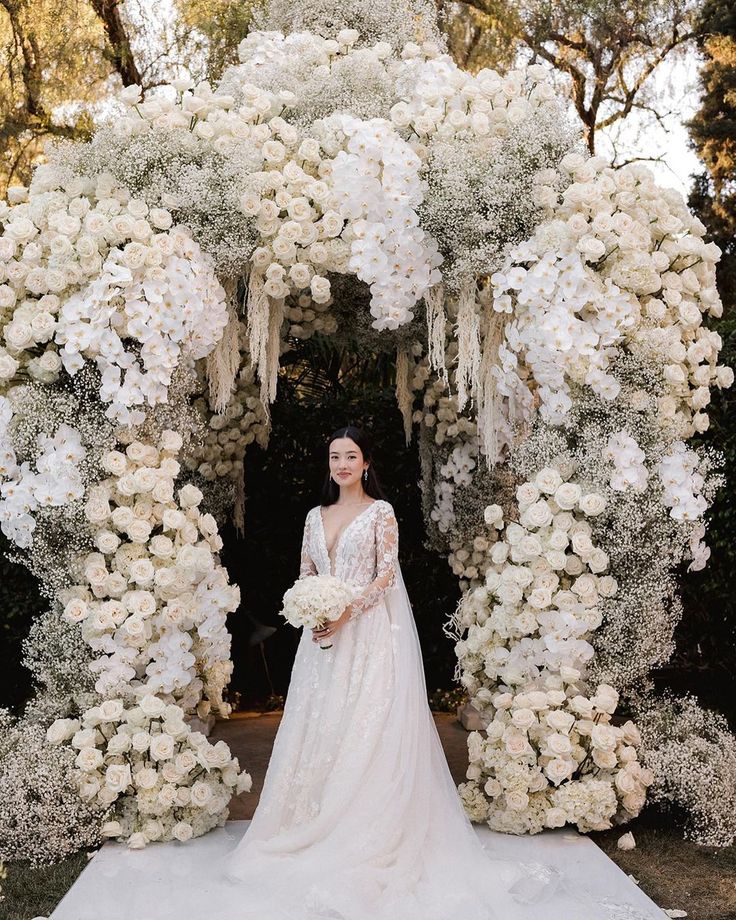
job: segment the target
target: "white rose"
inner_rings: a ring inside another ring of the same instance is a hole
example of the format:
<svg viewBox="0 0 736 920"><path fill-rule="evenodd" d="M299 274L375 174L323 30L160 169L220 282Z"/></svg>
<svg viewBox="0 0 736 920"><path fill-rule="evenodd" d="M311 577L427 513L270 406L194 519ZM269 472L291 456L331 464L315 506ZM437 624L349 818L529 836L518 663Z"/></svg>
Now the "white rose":
<svg viewBox="0 0 736 920"><path fill-rule="evenodd" d="M594 747L598 748L603 751L614 751L618 739L616 730L607 724L595 724L591 731L591 741Z"/></svg>
<svg viewBox="0 0 736 920"><path fill-rule="evenodd" d="M122 717L124 712L124 704L122 699L109 699L103 701L99 707L101 720L107 722L119 721Z"/></svg>
<svg viewBox="0 0 736 920"><path fill-rule="evenodd" d="M576 720L572 714L558 710L548 712L545 716L546 724L556 732L565 733L569 732Z"/></svg>
<svg viewBox="0 0 736 920"><path fill-rule="evenodd" d="M105 470L116 476L122 476L126 471L128 465L126 455L118 451L109 451L102 456L102 465Z"/></svg>
<svg viewBox="0 0 736 920"><path fill-rule="evenodd" d="M111 531L103 530L97 533L95 537L95 543L100 552L109 555L114 554L120 545L121 541L117 534Z"/></svg>
<svg viewBox="0 0 736 920"><path fill-rule="evenodd" d="M536 486L540 491L550 495L555 493L557 489L562 483L562 478L559 472L555 469L551 467L545 467L537 473L534 482Z"/></svg>
<svg viewBox="0 0 736 920"><path fill-rule="evenodd" d="M129 764L114 764L107 767L105 774L105 784L107 788L116 793L121 793L128 789L132 782L131 770Z"/></svg>
<svg viewBox="0 0 736 920"><path fill-rule="evenodd" d="M572 576L579 576L584 570L585 566L580 557L574 554L567 555L565 566L565 571Z"/></svg>
<svg viewBox="0 0 736 920"><path fill-rule="evenodd" d="M131 743L133 750L142 753L148 749L151 739L150 733L144 731L140 731L134 733L131 737Z"/></svg>
<svg viewBox="0 0 736 920"><path fill-rule="evenodd" d="M505 793L505 801L509 809L517 811L523 811L529 806L529 797L526 793L516 790L510 790Z"/></svg>
<svg viewBox="0 0 736 920"><path fill-rule="evenodd" d="M628 744L637 746L641 744L641 736L636 724L629 720L621 726L623 740Z"/></svg>
<svg viewBox="0 0 736 920"><path fill-rule="evenodd" d="M56 719L48 728L46 734L47 741L52 744L59 744L72 738L79 729L80 725L79 720L73 719Z"/></svg>
<svg viewBox="0 0 736 920"><path fill-rule="evenodd" d="M62 614L62 618L71 623L79 623L88 617L90 611L86 602L79 598L72 598L65 606Z"/></svg>
<svg viewBox="0 0 736 920"><path fill-rule="evenodd" d="M194 507L201 503L203 496L202 492L195 486L190 483L181 488L178 493L180 503L183 508Z"/></svg>
<svg viewBox="0 0 736 920"><path fill-rule="evenodd" d="M117 755L122 754L130 750L132 746L131 737L127 734L121 734L117 733L108 740L107 749L107 753L110 755Z"/></svg>
<svg viewBox="0 0 736 920"><path fill-rule="evenodd" d="M560 509L569 511L573 509L581 498L581 489L579 485L571 482L564 482L555 490L554 497Z"/></svg>
<svg viewBox="0 0 736 920"><path fill-rule="evenodd" d="M183 444L183 440L180 434L175 431L166 429L162 433L160 443L161 450L172 453L178 453Z"/></svg>
<svg viewBox="0 0 736 920"><path fill-rule="evenodd" d="M487 526L491 527L503 521L503 509L497 504L488 505L484 510L484 519Z"/></svg>
<svg viewBox="0 0 736 920"><path fill-rule="evenodd" d="M583 558L588 557L593 551L594 547L591 539L588 534L581 532L573 533L572 540L572 547L575 552Z"/></svg>
<svg viewBox="0 0 736 920"><path fill-rule="evenodd" d="M546 740L546 744L549 750L555 755L562 755L569 754L572 749L572 744L569 737L565 734L556 732L549 735Z"/></svg>
<svg viewBox="0 0 736 920"><path fill-rule="evenodd" d="M511 733L505 737L504 742L506 752L510 755L515 757L524 754L528 747L528 742L525 736L519 734Z"/></svg>
<svg viewBox="0 0 736 920"><path fill-rule="evenodd" d="M585 514L589 516L595 516L599 514L605 509L606 501L604 497L597 493L588 493L580 498L579 505L580 510Z"/></svg>
<svg viewBox="0 0 736 920"><path fill-rule="evenodd" d="M141 711L146 718L157 718L163 715L166 709L166 704L158 697L152 694L147 694L141 698L138 704Z"/></svg>
<svg viewBox="0 0 736 920"><path fill-rule="evenodd" d="M154 760L166 760L172 757L174 750L174 740L170 735L163 733L152 736L149 748L150 757Z"/></svg>
<svg viewBox="0 0 736 920"><path fill-rule="evenodd" d="M521 523L526 527L540 528L544 527L551 523L553 517L551 509L545 500L541 499L532 504L523 511Z"/></svg>
<svg viewBox="0 0 736 920"><path fill-rule="evenodd" d="M571 775L575 766L571 761L560 758L554 758L547 763L544 771L550 781L557 785Z"/></svg>
<svg viewBox="0 0 736 920"><path fill-rule="evenodd" d="M148 541L151 531L151 524L147 521L139 519L135 519L130 523L126 529L128 535L133 543L144 545Z"/></svg>
<svg viewBox="0 0 736 920"><path fill-rule="evenodd" d="M184 775L185 775L197 766L198 762L197 758L191 750L186 749L177 755L174 761L177 769Z"/></svg>
<svg viewBox="0 0 736 920"><path fill-rule="evenodd" d="M154 769L150 767L146 767L137 772L134 777L134 783L138 788L146 790L151 790L157 785L158 779L158 772Z"/></svg>
<svg viewBox="0 0 736 920"><path fill-rule="evenodd" d="M310 284L310 290L314 299L318 303L324 303L330 298L330 283L328 279L317 275L312 277Z"/></svg>
<svg viewBox="0 0 736 920"><path fill-rule="evenodd" d="M521 507L522 506L527 506L532 504L539 499L539 489L529 481L518 486L516 490L516 497Z"/></svg>
<svg viewBox="0 0 736 920"><path fill-rule="evenodd" d="M527 731L532 725L536 724L537 720L533 711L527 708L521 708L513 711L511 716L513 724L519 728Z"/></svg>
<svg viewBox="0 0 736 920"><path fill-rule="evenodd" d="M559 828L564 827L568 820L568 816L564 809L557 807L553 807L548 809L547 809L544 815L545 826L552 828Z"/></svg>
<svg viewBox="0 0 736 920"><path fill-rule="evenodd" d="M196 781L191 788L191 801L194 806L202 808L207 806L212 800L212 789L207 783L200 781Z"/></svg>
<svg viewBox="0 0 736 920"><path fill-rule="evenodd" d="M190 823L180 821L174 825L171 832L173 837L181 842L185 842L192 838L193 834L193 829Z"/></svg>

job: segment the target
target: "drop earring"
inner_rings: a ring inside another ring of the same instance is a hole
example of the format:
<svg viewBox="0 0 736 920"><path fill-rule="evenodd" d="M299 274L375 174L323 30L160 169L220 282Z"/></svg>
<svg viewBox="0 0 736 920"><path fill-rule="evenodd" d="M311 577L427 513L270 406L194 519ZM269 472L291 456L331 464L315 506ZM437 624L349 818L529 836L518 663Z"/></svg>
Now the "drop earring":
<svg viewBox="0 0 736 920"><path fill-rule="evenodd" d="M367 467L364 471L363 476L364 483L366 483L367 485L368 477L368 471Z"/></svg>

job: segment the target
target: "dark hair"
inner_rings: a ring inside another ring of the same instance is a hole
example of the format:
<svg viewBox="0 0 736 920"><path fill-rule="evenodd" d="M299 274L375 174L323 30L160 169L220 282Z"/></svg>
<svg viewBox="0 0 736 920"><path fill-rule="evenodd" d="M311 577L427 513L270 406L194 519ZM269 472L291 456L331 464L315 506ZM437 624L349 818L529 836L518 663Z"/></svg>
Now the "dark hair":
<svg viewBox="0 0 736 920"><path fill-rule="evenodd" d="M372 443L370 437L362 429L352 426L347 426L337 430L331 434L325 445L325 450L328 467L326 477L323 484L320 505L325 506L335 503L338 499L340 490L338 484L331 478L329 470L329 447L332 441L338 438L348 438L354 441L360 449L364 459L369 463L367 481L363 481L363 489L371 498L386 500L385 494L382 488L374 468Z"/></svg>

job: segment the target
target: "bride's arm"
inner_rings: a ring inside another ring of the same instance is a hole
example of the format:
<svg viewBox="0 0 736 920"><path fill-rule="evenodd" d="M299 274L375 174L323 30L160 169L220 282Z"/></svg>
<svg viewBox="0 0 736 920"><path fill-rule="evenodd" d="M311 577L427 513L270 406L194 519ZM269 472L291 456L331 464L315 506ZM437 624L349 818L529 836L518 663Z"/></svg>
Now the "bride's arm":
<svg viewBox="0 0 736 920"><path fill-rule="evenodd" d="M382 595L396 584L396 573L398 562L398 526L393 510L389 504L384 507L377 509L375 525L376 529L376 576L351 603L349 619L353 619L358 615L374 606L381 599Z"/></svg>
<svg viewBox="0 0 736 920"><path fill-rule="evenodd" d="M308 551L311 533L311 513L308 513L305 522L301 551L299 577L300 579L309 576L317 574L317 568Z"/></svg>

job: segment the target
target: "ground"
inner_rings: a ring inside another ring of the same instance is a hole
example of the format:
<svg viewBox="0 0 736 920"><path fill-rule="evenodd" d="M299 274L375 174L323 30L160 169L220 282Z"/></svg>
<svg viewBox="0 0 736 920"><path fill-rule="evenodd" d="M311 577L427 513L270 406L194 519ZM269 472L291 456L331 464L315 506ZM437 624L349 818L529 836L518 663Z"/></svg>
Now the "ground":
<svg viewBox="0 0 736 920"><path fill-rule="evenodd" d="M664 815L649 808L640 818L623 828L592 835L595 841L621 869L635 878L644 892L662 908L686 910L688 920L736 920L736 847L721 849L702 847L682 839L682 830ZM2 889L5 899L0 902L0 920L28 920L49 914L87 863L87 854L81 853L55 866L33 870L21 864L11 864ZM252 790L232 800L231 819L249 819L258 801L275 734L281 717L281 712L239 713L230 720L216 724L211 740L225 739L253 778ZM458 784L464 780L467 763L467 734L452 713L435 713L434 717L453 777ZM633 832L638 846L626 852L617 848L617 841L628 829Z"/></svg>

